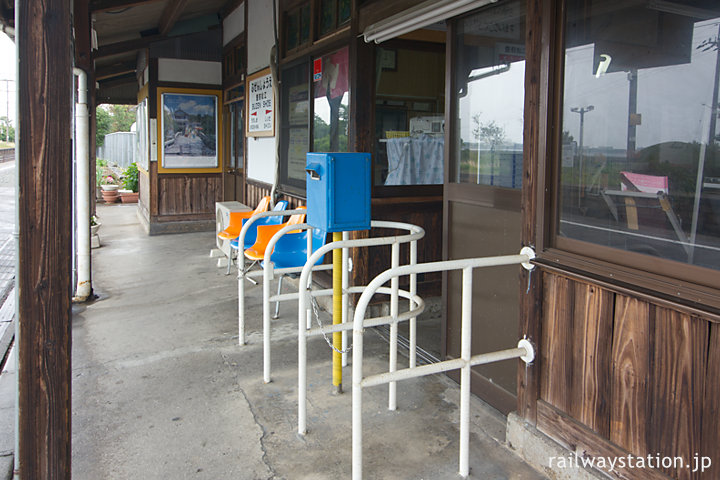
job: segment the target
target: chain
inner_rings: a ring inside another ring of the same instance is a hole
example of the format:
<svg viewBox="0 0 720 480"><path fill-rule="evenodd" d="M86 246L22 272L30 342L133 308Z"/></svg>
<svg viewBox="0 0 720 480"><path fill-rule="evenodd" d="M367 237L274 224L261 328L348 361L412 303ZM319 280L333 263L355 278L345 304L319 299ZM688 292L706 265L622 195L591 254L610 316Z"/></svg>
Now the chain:
<svg viewBox="0 0 720 480"><path fill-rule="evenodd" d="M352 349L352 343L348 348L344 350L340 350L335 347L332 342L324 331L322 323L320 319L319 311L319 307L317 303L316 299L311 293L312 291L310 290L311 303L313 312L315 319L326 342L331 349L340 354L344 354L350 352Z"/></svg>

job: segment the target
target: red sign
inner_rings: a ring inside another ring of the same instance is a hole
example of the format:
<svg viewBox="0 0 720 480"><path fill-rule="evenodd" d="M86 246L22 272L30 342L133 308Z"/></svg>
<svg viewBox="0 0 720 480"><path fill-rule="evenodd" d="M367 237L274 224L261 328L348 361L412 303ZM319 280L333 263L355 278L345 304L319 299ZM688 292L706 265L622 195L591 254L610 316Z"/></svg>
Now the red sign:
<svg viewBox="0 0 720 480"><path fill-rule="evenodd" d="M313 65L313 81L316 82L321 80L322 78L322 58L318 58L314 60Z"/></svg>

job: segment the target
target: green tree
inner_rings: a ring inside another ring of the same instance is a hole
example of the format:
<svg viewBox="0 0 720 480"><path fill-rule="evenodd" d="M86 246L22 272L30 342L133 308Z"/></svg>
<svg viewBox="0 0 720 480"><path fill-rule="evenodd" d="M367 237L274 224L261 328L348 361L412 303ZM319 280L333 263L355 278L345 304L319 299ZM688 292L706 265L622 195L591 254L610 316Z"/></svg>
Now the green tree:
<svg viewBox="0 0 720 480"><path fill-rule="evenodd" d="M111 131L110 133L119 132L129 132L132 125L136 120L136 106L132 105L111 105L110 112L112 118Z"/></svg>
<svg viewBox="0 0 720 480"><path fill-rule="evenodd" d="M96 107L96 146L99 147L104 144L105 135L110 134L111 122L111 115L105 108L101 107Z"/></svg>
<svg viewBox="0 0 720 480"><path fill-rule="evenodd" d="M126 105L101 105L96 108L96 144L98 147L103 145L105 136L110 133L121 132L128 132L133 124L136 120L136 106Z"/></svg>
<svg viewBox="0 0 720 480"><path fill-rule="evenodd" d="M13 126L8 123L7 117L3 116L0 119L0 141L7 141L14 144L15 138L15 130Z"/></svg>

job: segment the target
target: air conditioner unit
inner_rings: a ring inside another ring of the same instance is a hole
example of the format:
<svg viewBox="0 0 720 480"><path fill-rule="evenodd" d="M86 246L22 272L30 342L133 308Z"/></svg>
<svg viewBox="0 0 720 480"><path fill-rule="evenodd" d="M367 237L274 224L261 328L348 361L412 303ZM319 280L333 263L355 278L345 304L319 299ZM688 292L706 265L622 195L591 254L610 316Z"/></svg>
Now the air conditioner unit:
<svg viewBox="0 0 720 480"><path fill-rule="evenodd" d="M237 201L229 201L225 202L216 202L216 237L217 247L225 256L229 258L231 253L230 240L224 240L218 237L217 234L226 229L230 222L230 212L243 212L250 211L251 208Z"/></svg>

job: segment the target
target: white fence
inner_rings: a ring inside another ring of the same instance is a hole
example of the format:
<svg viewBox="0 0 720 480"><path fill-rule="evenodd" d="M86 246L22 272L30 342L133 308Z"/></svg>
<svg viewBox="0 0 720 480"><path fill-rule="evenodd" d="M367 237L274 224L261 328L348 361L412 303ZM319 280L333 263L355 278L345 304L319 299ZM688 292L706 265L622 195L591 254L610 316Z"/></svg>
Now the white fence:
<svg viewBox="0 0 720 480"><path fill-rule="evenodd" d="M124 168L136 161L136 132L115 132L117 133L106 134L103 146L97 148L97 158L105 159L111 164L115 164Z"/></svg>

